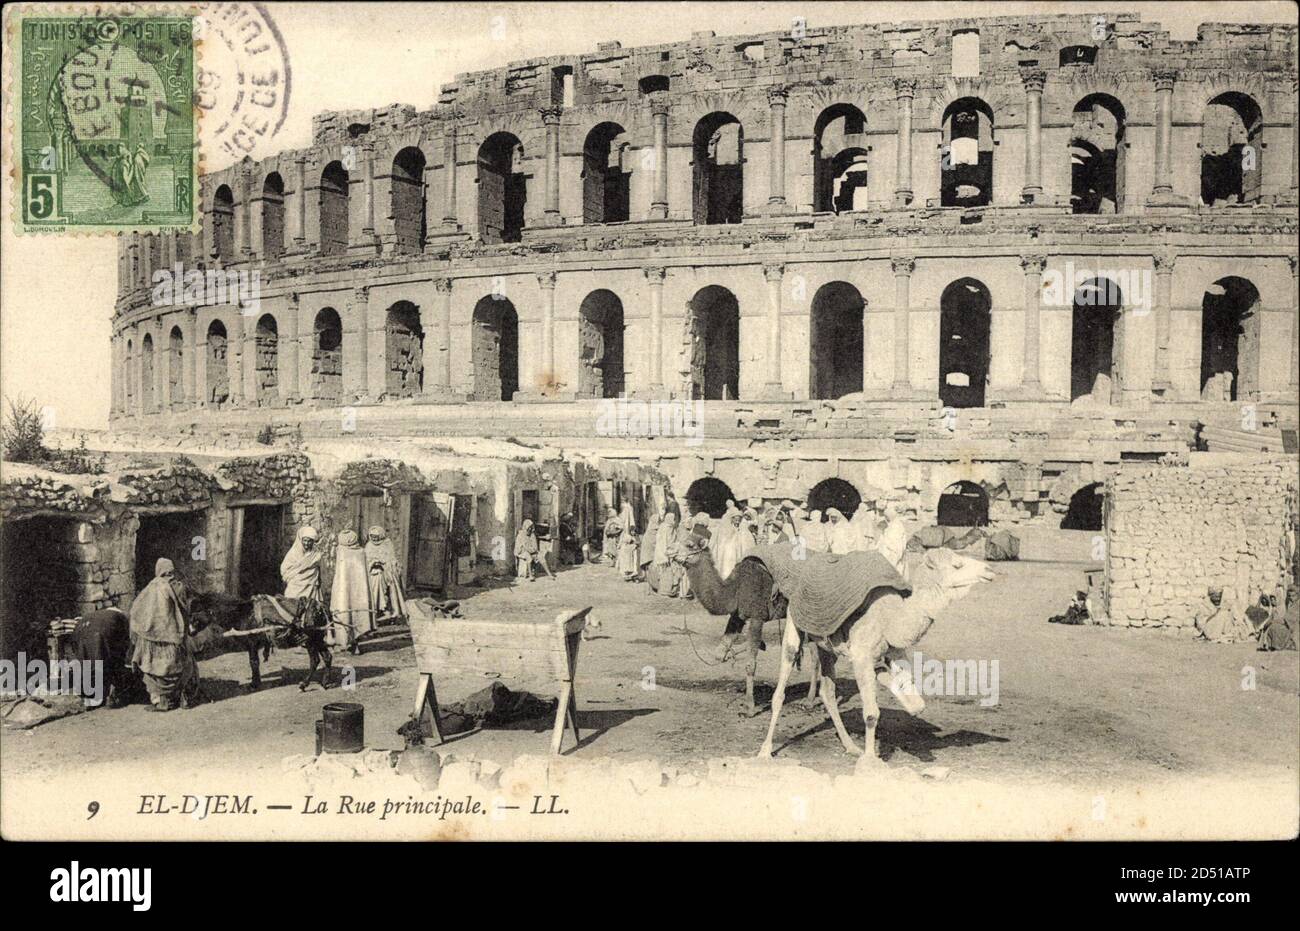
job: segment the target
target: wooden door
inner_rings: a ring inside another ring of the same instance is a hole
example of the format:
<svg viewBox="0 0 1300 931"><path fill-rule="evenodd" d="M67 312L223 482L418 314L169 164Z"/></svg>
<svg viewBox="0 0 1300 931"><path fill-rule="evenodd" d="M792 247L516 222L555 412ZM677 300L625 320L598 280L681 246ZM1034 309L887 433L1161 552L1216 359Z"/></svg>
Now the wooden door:
<svg viewBox="0 0 1300 931"><path fill-rule="evenodd" d="M412 588L444 589L447 583L448 536L450 512L450 496L438 492L425 495L413 496L411 500L410 539L407 583Z"/></svg>

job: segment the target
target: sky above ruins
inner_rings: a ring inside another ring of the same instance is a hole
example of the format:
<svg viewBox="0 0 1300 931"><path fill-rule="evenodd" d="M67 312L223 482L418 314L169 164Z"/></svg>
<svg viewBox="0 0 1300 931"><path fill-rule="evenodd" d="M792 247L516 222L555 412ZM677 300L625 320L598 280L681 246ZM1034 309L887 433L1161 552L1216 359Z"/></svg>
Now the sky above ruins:
<svg viewBox="0 0 1300 931"><path fill-rule="evenodd" d="M323 110L357 109L403 103L426 109L436 101L439 87L460 73L499 67L516 60L593 51L598 42L616 39L626 48L686 40L694 31L711 30L721 36L780 31L802 17L809 27L908 20L1122 11L1159 23L1176 39L1194 39L1200 22L1295 22L1297 8L1291 3L1188 2L1004 3L709 3L429 4L278 4L268 7L289 51L293 86L290 110L277 138L256 157L310 144L312 115ZM0 276L0 395L7 399L22 395L50 408L58 428L101 428L107 425L110 387L110 320L116 293L116 249L112 236L15 237L7 221L2 232L3 260ZM0 212L11 217L10 184L4 184ZM230 160L206 155L208 169L223 168ZM6 149L3 175L8 180L11 167Z"/></svg>

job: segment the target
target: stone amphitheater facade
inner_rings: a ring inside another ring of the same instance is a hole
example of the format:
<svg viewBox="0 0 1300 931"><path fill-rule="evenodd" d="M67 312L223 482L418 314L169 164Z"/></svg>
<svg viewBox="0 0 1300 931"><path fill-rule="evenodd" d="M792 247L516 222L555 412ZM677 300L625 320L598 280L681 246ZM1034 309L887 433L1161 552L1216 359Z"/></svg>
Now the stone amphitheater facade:
<svg viewBox="0 0 1300 931"><path fill-rule="evenodd" d="M237 163L202 178L203 233L122 238L113 340L113 429L146 433L246 434L291 426L307 438L351 432L376 437L489 436L541 441L654 464L682 494L698 479L718 479L739 497L798 498L829 478L932 515L944 487L968 481L989 497L995 521L1060 516L1075 493L1123 465L1195 449L1201 424L1294 425L1297 411L1297 83L1295 26L1207 23L1187 42L1131 14L1075 14L815 28L737 38L700 33L685 42L544 58L459 76L428 110L405 105L317 115L310 147ZM600 421L610 399L704 401L702 437L620 435ZM175 271L208 275L197 297L158 288ZM253 280L258 298L241 300L236 282Z"/></svg>

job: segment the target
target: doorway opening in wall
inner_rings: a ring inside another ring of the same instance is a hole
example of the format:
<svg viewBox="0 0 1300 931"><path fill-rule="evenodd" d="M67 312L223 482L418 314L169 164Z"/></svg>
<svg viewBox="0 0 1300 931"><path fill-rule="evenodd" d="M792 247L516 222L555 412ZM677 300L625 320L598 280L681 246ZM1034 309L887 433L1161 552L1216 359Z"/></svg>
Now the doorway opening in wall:
<svg viewBox="0 0 1300 931"><path fill-rule="evenodd" d="M976 527L989 525L989 502L987 493L977 484L969 481L959 481L947 487L938 500L936 524L940 526L955 526Z"/></svg>
<svg viewBox="0 0 1300 931"><path fill-rule="evenodd" d="M186 400L183 372L184 368L184 338L179 326L174 326L169 333L168 372L169 401L172 407L183 406Z"/></svg>
<svg viewBox="0 0 1300 931"><path fill-rule="evenodd" d="M506 131L491 134L480 146L477 159L479 234L482 241L489 244L519 242L524 224L526 193L526 178L521 170L524 153L523 147L518 138Z"/></svg>
<svg viewBox="0 0 1300 931"><path fill-rule="evenodd" d="M343 393L342 320L333 308L327 307L318 311L314 323L311 380L313 397L318 400L338 401Z"/></svg>
<svg viewBox="0 0 1300 931"><path fill-rule="evenodd" d="M46 657L47 625L53 619L75 617L81 609L82 590L77 573L80 563L77 542L78 521L69 518L35 517L19 520L7 520L0 524L0 657L13 660L21 650L30 658Z"/></svg>
<svg viewBox="0 0 1300 931"><path fill-rule="evenodd" d="M479 301L473 312L471 355L473 370L473 398L477 401L511 400L519 387L518 356L518 317L512 301L490 294Z"/></svg>
<svg viewBox="0 0 1300 931"><path fill-rule="evenodd" d="M685 500L690 514L704 512L714 519L721 518L726 511L728 501L735 501L735 495L729 487L719 479L710 476L693 481L686 491Z"/></svg>
<svg viewBox="0 0 1300 931"><path fill-rule="evenodd" d="M255 393L256 401L259 406L274 405L278 399L278 328L275 318L269 314L264 314L257 322L255 333Z"/></svg>
<svg viewBox="0 0 1300 931"><path fill-rule="evenodd" d="M1071 400L1089 399L1096 404L1110 404L1118 390L1119 343L1123 296L1118 286L1110 278L1094 278L1080 286L1073 299L1072 312L1071 373Z"/></svg>
<svg viewBox="0 0 1300 931"><path fill-rule="evenodd" d="M349 220L350 176L341 161L332 161L324 168L321 175L319 190L320 255L341 255L347 250L349 239Z"/></svg>
<svg viewBox="0 0 1300 931"><path fill-rule="evenodd" d="M152 412L155 408L155 391L156 381L154 344L151 334L145 334L141 343L141 370L142 404L145 412Z"/></svg>
<svg viewBox="0 0 1300 931"><path fill-rule="evenodd" d="M386 362L385 393L395 397L417 397L423 389L423 356L424 332L421 325L419 309L411 301L399 301L387 309L385 321L385 358Z"/></svg>
<svg viewBox="0 0 1300 931"><path fill-rule="evenodd" d="M741 222L743 211L743 126L731 113L716 112L703 117L696 125L693 135L693 214L695 225L733 224Z"/></svg>
<svg viewBox="0 0 1300 931"><path fill-rule="evenodd" d="M862 502L861 495L851 483L838 478L829 478L818 483L807 493L807 509L811 511L821 511L824 515L828 509L833 508L841 512L846 519L852 519Z"/></svg>
<svg viewBox="0 0 1300 931"><path fill-rule="evenodd" d="M230 395L228 360L228 343L226 327L219 321L214 319L209 325L206 338L205 368L207 404L218 407L229 399Z"/></svg>
<svg viewBox="0 0 1300 931"><path fill-rule="evenodd" d="M1211 206L1258 203L1261 196L1261 162L1263 151L1263 119L1260 107L1251 96L1235 92L1217 95L1207 104L1202 121L1201 150L1201 202Z"/></svg>
<svg viewBox="0 0 1300 931"><path fill-rule="evenodd" d="M1118 100L1106 94L1091 94L1080 100L1073 110L1072 140L1070 144L1071 166L1071 207L1074 214L1116 214L1123 210L1125 170L1125 110Z"/></svg>
<svg viewBox="0 0 1300 931"><path fill-rule="evenodd" d="M697 292L690 302L687 317L687 334L690 341L690 374L692 399L735 400L739 395L739 307L737 299L728 289L718 286L708 286Z"/></svg>
<svg viewBox="0 0 1300 931"><path fill-rule="evenodd" d="M240 508L232 508L233 531L238 538L238 555L236 584L227 586L242 598L247 598L254 594L280 594L283 590L283 583L279 573L279 565L288 548L285 541L287 509L284 505L248 505Z"/></svg>
<svg viewBox="0 0 1300 931"><path fill-rule="evenodd" d="M583 184L583 223L610 223L627 221L629 217L629 167L626 163L630 153L629 145L624 128L616 123L607 122L596 125L589 133L584 143Z"/></svg>
<svg viewBox="0 0 1300 931"><path fill-rule="evenodd" d="M154 578L157 559L166 558L172 561L177 575L191 588L201 590L209 588L207 556L213 542L208 537L208 511L202 510L146 514L140 514L135 543L135 589L138 593Z"/></svg>
<svg viewBox="0 0 1300 931"><path fill-rule="evenodd" d="M452 496L438 493L412 495L411 503L410 536L408 551L407 586L413 590L444 591L453 578L453 555L451 551L450 540L453 517Z"/></svg>
<svg viewBox="0 0 1300 931"><path fill-rule="evenodd" d="M838 213L866 209L868 188L868 151L865 132L866 118L857 107L847 104L836 104L826 109L819 115L814 128L813 165L814 211Z"/></svg>
<svg viewBox="0 0 1300 931"><path fill-rule="evenodd" d="M391 207L397 251L404 253L420 253L423 249L427 232L425 181L426 158L418 147L410 146L400 150L394 158L391 175Z"/></svg>
<svg viewBox="0 0 1300 931"><path fill-rule="evenodd" d="M978 98L966 97L953 102L945 109L942 122L943 142L941 169L941 207L966 207L983 206L992 203L993 189L993 113L988 104Z"/></svg>
<svg viewBox="0 0 1300 931"><path fill-rule="evenodd" d="M276 261L282 257L284 250L285 185L280 174L276 172L270 172L264 181L262 195L262 245L263 257L269 261Z"/></svg>
<svg viewBox="0 0 1300 931"><path fill-rule="evenodd" d="M581 302L579 318L579 375L578 398L618 398L624 391L624 313L621 301L613 292L602 289L591 293Z"/></svg>
<svg viewBox="0 0 1300 931"><path fill-rule="evenodd" d="M1074 493L1071 498L1066 512L1060 524L1061 529L1091 531L1101 531L1103 527L1104 483L1097 482L1085 486Z"/></svg>
<svg viewBox="0 0 1300 931"><path fill-rule="evenodd" d="M809 396L813 399L836 399L863 391L864 353L864 317L865 303L856 287L845 282L831 282L820 287L813 298L810 328L810 379Z"/></svg>
<svg viewBox="0 0 1300 931"><path fill-rule="evenodd" d="M991 295L983 283L971 278L964 278L949 284L942 294L940 305L940 373L939 394L941 402L946 407L967 408L984 406L990 361Z"/></svg>
<svg viewBox="0 0 1300 931"><path fill-rule="evenodd" d="M1259 293L1251 282L1240 277L1230 276L1216 282L1206 290L1202 304L1200 386L1202 401L1237 401L1254 397L1258 391L1258 371L1260 346Z"/></svg>

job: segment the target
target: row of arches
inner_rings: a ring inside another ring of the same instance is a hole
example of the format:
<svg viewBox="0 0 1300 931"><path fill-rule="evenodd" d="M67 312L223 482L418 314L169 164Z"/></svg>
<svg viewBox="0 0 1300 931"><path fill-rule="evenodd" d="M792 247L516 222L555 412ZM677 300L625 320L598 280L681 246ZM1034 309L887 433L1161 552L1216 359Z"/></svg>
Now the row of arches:
<svg viewBox="0 0 1300 931"><path fill-rule="evenodd" d="M1263 113L1251 95L1229 91L1211 98L1204 112L1201 135L1200 200L1208 206L1257 203L1261 198ZM1081 98L1072 110L1069 189L1071 209L1078 214L1114 214L1124 209L1128 116L1122 103L1110 94L1094 93ZM865 209L870 178L866 115L855 105L838 102L824 109L814 123L812 157L813 211L837 213ZM692 131L692 216L697 225L732 224L742 221L745 167L743 123L730 112L718 111L702 116ZM992 203L996 125L993 108L979 97L964 97L950 103L941 114L941 206L984 206ZM525 148L516 135L503 131L490 134L476 150L478 236L487 243L518 242L524 229L528 186L523 167ZM630 220L631 146L622 125L606 120L590 129L583 143L581 177L583 222L596 225ZM426 157L418 146L409 146L396 153L389 168L390 205L397 251L419 252L429 232L425 186ZM323 167L314 188L319 208L320 253L338 255L348 247L351 174L339 159ZM262 255L272 261L285 250L285 183L278 171L266 175L260 191ZM231 186L222 184L214 192L212 204L212 247L217 258L234 258L235 201Z"/></svg>

